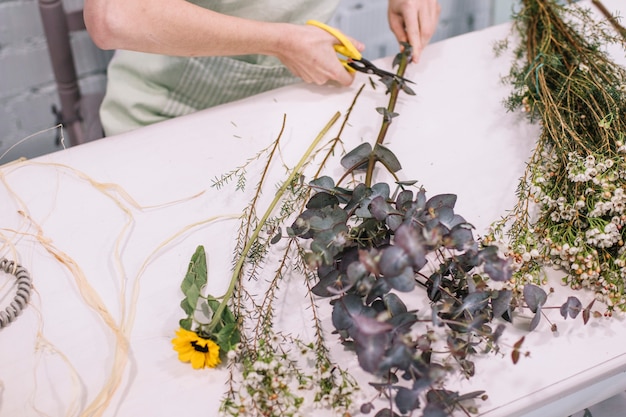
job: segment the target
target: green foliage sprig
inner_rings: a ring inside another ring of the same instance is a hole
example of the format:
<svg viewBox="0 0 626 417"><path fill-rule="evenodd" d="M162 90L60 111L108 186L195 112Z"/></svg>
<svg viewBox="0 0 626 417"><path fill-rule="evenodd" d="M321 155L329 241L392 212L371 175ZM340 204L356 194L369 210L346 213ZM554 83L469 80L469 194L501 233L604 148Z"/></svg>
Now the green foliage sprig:
<svg viewBox="0 0 626 417"><path fill-rule="evenodd" d="M219 309L220 301L211 295L203 295L207 282L208 275L207 270L206 254L203 246L199 246L190 261L187 272L181 284L181 289L185 297L181 302L181 307L187 316L179 322L181 328L196 332L200 337L213 340L220 348L221 352L227 352L233 349L240 340L240 334L236 319L230 309L226 308L216 316L215 312Z"/></svg>
<svg viewBox="0 0 626 417"><path fill-rule="evenodd" d="M510 255L514 262L514 278L519 287L527 283L545 284L544 267L554 267L566 273L564 281L573 288L590 288L607 306L608 316L615 309L626 310L624 279L626 275L626 250L624 246L624 235L626 220L626 162L623 157L626 152L626 72L603 51L608 43L625 43L606 23L593 20L590 10L574 5L563 5L554 0L523 0L521 9L514 19L514 27L520 41L514 52L516 58L507 80L515 88L506 105L511 110L521 109L533 121L539 121L542 131L518 189L518 204L501 222L494 223L494 232L487 239L503 239L510 247Z"/></svg>

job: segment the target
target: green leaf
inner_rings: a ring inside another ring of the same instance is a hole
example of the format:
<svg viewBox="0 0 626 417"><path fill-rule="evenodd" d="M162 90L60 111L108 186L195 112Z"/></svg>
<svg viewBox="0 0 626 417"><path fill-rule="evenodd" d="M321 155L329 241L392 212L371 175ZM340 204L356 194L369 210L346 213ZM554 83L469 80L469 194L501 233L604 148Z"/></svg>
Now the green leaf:
<svg viewBox="0 0 626 417"><path fill-rule="evenodd" d="M220 329L216 336L218 345L223 352L227 352L234 349L235 345L240 342L240 333L235 323L231 323L226 325Z"/></svg>
<svg viewBox="0 0 626 417"><path fill-rule="evenodd" d="M379 160L392 172L396 172L402 169L402 167L399 161L392 151L380 144L376 144L374 149L374 153L378 160Z"/></svg>
<svg viewBox="0 0 626 417"><path fill-rule="evenodd" d="M191 327L193 323L193 319L190 317L184 319L181 319L179 322L180 327L186 330L191 331Z"/></svg>
<svg viewBox="0 0 626 417"><path fill-rule="evenodd" d="M200 296L201 290L207 283L207 271L206 256L204 247L200 245L196 250L190 261L187 272L181 284L181 289L185 297L181 302L181 308L189 315L193 314Z"/></svg>

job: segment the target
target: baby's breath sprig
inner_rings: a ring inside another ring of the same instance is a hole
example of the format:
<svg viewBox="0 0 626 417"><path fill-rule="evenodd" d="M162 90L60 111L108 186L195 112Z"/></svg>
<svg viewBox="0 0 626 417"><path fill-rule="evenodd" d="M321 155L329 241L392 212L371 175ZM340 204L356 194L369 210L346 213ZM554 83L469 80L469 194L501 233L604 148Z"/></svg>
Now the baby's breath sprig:
<svg viewBox="0 0 626 417"><path fill-rule="evenodd" d="M520 39L508 80L515 89L506 103L510 110L522 109L532 121L540 121L542 130L533 154L518 188L518 204L503 220L494 224L493 232L486 240L503 239L509 246L509 254L515 262L514 278L519 287L529 282L545 283L544 267L555 267L567 273L563 281L575 289L590 288L607 306L607 315L615 309L626 310L624 290L625 262L624 235L626 219L624 192L626 185L625 141L626 129L626 71L604 52L606 44L626 42L604 23L594 20L589 10L575 4L565 5L555 0L523 0L521 9L514 19L514 27Z"/></svg>

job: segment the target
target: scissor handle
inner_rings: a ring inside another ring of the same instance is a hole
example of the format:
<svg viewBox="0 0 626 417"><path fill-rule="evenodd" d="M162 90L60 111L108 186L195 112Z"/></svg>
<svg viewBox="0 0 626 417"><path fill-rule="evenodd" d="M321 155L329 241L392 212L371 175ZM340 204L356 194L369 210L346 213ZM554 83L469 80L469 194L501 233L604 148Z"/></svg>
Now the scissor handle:
<svg viewBox="0 0 626 417"><path fill-rule="evenodd" d="M309 20L306 24L314 26L324 30L334 36L340 43L335 45L334 48L336 52L350 59L360 60L362 56L360 52L348 38L339 30L335 28L329 26L321 22L314 20ZM343 60L342 61L345 67L351 69L348 65L348 63Z"/></svg>

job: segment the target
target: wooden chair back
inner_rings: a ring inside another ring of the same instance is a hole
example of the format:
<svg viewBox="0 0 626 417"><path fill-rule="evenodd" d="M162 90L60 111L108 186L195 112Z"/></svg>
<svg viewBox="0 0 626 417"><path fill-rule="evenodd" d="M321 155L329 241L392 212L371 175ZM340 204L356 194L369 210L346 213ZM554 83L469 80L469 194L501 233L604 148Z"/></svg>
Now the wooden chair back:
<svg viewBox="0 0 626 417"><path fill-rule="evenodd" d="M81 94L75 62L70 40L70 32L86 30L82 10L66 13L61 0L38 0L43 26L60 101L60 109L53 108L58 122L62 124L68 133L70 145L73 146L103 137L103 131L99 116L99 109L104 93L86 94Z"/></svg>

